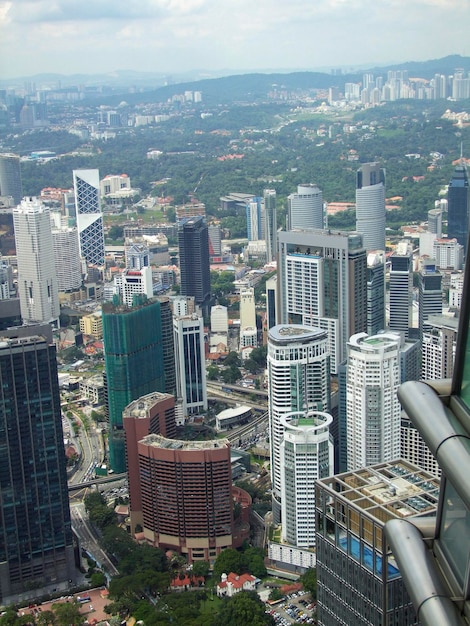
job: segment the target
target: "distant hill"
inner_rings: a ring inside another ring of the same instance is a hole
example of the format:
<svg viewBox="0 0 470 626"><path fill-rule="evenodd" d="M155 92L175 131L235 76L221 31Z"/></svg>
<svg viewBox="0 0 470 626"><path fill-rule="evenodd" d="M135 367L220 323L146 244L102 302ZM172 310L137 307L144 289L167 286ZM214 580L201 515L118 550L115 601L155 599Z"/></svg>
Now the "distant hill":
<svg viewBox="0 0 470 626"><path fill-rule="evenodd" d="M115 106L124 100L130 104L145 102L165 101L173 95L189 90L203 92L204 102L208 104L222 104L236 101L253 102L265 97L267 92L274 88L289 90L306 89L325 89L336 86L342 89L345 82L360 82L364 72L371 72L385 77L388 70L407 70L410 77L432 78L436 73L447 75L453 74L456 68L461 68L466 72L470 72L470 57L463 57L459 55L451 55L446 57L422 62L409 62L360 70L356 73L336 75L328 73L308 71L243 73L219 77L205 78L210 72L199 70L171 77L159 73L122 70L104 74L63 76L59 74L44 74L7 81L0 81L0 87L17 83L22 86L25 81L33 81L38 84L85 85L107 85L114 93L107 95L102 92L91 95L87 99ZM129 88L132 84L138 88L137 93L129 93Z"/></svg>

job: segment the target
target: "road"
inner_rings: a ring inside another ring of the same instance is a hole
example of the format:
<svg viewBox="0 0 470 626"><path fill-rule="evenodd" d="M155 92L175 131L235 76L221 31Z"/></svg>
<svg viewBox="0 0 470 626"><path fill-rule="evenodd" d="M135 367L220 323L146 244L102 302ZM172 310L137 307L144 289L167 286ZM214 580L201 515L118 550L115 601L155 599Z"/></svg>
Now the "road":
<svg viewBox="0 0 470 626"><path fill-rule="evenodd" d="M85 550L96 562L98 566L103 568L110 576L116 576L119 572L99 545L96 536L92 527L88 520L88 517L83 502L73 502L70 506L72 526L79 539L80 547Z"/></svg>

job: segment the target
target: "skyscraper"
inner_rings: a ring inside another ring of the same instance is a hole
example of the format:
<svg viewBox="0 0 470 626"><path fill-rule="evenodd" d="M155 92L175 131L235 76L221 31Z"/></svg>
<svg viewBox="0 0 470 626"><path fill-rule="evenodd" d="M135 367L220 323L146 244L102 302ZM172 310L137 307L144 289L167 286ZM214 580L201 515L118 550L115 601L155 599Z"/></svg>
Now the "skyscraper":
<svg viewBox="0 0 470 626"><path fill-rule="evenodd" d="M38 335L22 338L3 339L0 345L0 385L2 390L0 405L0 602L4 605L40 595L47 592L68 588L70 580L75 580L74 558L69 506L55 347Z"/></svg>
<svg viewBox="0 0 470 626"><path fill-rule="evenodd" d="M13 200L13 204L16 205L20 203L23 195L22 192L22 186L20 164L20 160L19 156L8 153L6 154L0 154L0 196L7 197L11 197Z"/></svg>
<svg viewBox="0 0 470 626"><path fill-rule="evenodd" d="M386 328L385 315L385 252L381 251L370 251L367 255L367 334L373 335Z"/></svg>
<svg viewBox="0 0 470 626"><path fill-rule="evenodd" d="M52 237L54 253L55 269L57 277L58 289L61 292L66 292L78 290L82 284L82 266L79 251L79 247L78 232L76 228L62 227L52 229Z"/></svg>
<svg viewBox="0 0 470 626"><path fill-rule="evenodd" d="M103 218L100 201L100 189L99 172L96 168L92 170L74 170L73 175L75 198L77 224L79 236L80 255L85 259L88 265L103 266L105 254L104 243Z"/></svg>
<svg viewBox="0 0 470 626"><path fill-rule="evenodd" d="M210 275L208 229L204 216L196 216L185 220L181 220L178 229L178 240L181 289L180 293L184 296L194 296L197 304L203 307L207 307L210 299Z"/></svg>
<svg viewBox="0 0 470 626"><path fill-rule="evenodd" d="M406 240L400 242L395 250L390 257L391 264L389 286L389 327L392 331L403 332L407 338L412 324L412 299L413 277L413 252L410 242Z"/></svg>
<svg viewBox="0 0 470 626"><path fill-rule="evenodd" d="M60 311L58 296L58 288L49 209L34 197L23 198L21 203L13 209L13 219L17 257L18 273L18 289L20 300L22 318L25 324L55 322L59 319Z"/></svg>
<svg viewBox="0 0 470 626"><path fill-rule="evenodd" d="M284 415L296 413L300 416L313 410L322 411L329 411L330 403L330 358L328 350L327 333L323 329L291 324L281 324L270 329L268 333L268 354L267 358L268 380L268 403L271 461L271 476L273 488L273 515L276 522L280 522L281 516L282 467L281 450L285 428L282 420Z"/></svg>
<svg viewBox="0 0 470 626"><path fill-rule="evenodd" d="M378 163L364 163L357 172L356 179L356 231L363 235L363 244L367 251L378 250L385 250L385 173Z"/></svg>
<svg viewBox="0 0 470 626"><path fill-rule="evenodd" d="M246 208L247 230L247 236L249 241L256 241L264 239L265 232L264 205L262 197L254 197L247 202Z"/></svg>
<svg viewBox="0 0 470 626"><path fill-rule="evenodd" d="M142 493L142 524L147 542L164 550L174 550L185 555L190 563L199 560L206 560L212 563L224 548L234 547L233 505L230 454L230 445L227 439L219 439L211 441L186 441L171 439L155 434L151 434L138 441L137 446L140 473L139 488Z"/></svg>
<svg viewBox="0 0 470 626"><path fill-rule="evenodd" d="M417 623L416 614L406 590L404 581L385 537L384 526L388 520L410 520L419 513L430 515L436 511L438 499L439 486L435 477L403 460L394 461L362 468L316 481L317 532L316 539L317 563L317 619L320 626L341 625L367 626L390 625L411 626ZM451 626L457 622L443 622L438 619L428 624ZM416 563L412 562L415 571Z"/></svg>
<svg viewBox="0 0 470 626"><path fill-rule="evenodd" d="M332 373L336 374L339 364L344 361L346 353L346 343L350 336L358 332L364 332L367 328L367 257L360 234L351 232L334 232L314 229L302 231L278 232L279 250L278 274L280 301L280 315L282 322L317 327L327 330Z"/></svg>
<svg viewBox="0 0 470 626"><path fill-rule="evenodd" d="M265 218L265 234L267 258L268 263L276 259L277 252L277 221L276 198L276 191L273 189L265 189L263 193Z"/></svg>
<svg viewBox="0 0 470 626"><path fill-rule="evenodd" d="M467 252L467 241L469 228L470 208L470 192L468 172L466 165L462 162L456 167L448 186L448 239L456 238L459 244L463 245L465 253Z"/></svg>
<svg viewBox="0 0 470 626"><path fill-rule="evenodd" d="M442 301L443 297L442 290L442 274L438 271L434 260L424 260L422 268L419 274L419 289L418 293L419 315L419 330L421 340L424 332L430 329L430 325L427 322L430 316L442 315Z"/></svg>
<svg viewBox="0 0 470 626"><path fill-rule="evenodd" d="M203 318L195 314L173 318L177 390L177 395L182 401L183 415L202 413L207 411L208 404L204 345L204 327Z"/></svg>
<svg viewBox="0 0 470 626"><path fill-rule="evenodd" d="M152 392L165 390L165 376L163 364L162 328L160 305L157 299L143 300L131 307L118 303L105 302L102 307L103 330L109 421L109 458L111 468L117 472L126 472L124 433L123 429L122 412L131 401Z"/></svg>
<svg viewBox="0 0 470 626"><path fill-rule="evenodd" d="M333 442L329 430L333 418L329 414L317 411L311 411L284 415L280 418L285 430L281 448L281 468L282 539L293 546L306 548L315 546L315 484L317 480L331 475L334 471L333 458Z"/></svg>
<svg viewBox="0 0 470 626"><path fill-rule="evenodd" d="M320 229L324 228L324 212L322 192L315 184L303 184L298 186L297 193L290 194L288 197L288 207L287 224L288 230L299 229L299 230L308 229Z"/></svg>
<svg viewBox="0 0 470 626"><path fill-rule="evenodd" d="M400 366L399 355L402 339L400 335L392 333L383 333L370 337L365 333L351 336L348 345L346 388L347 469L353 470L373 464L392 460L400 456L400 407L396 394L400 381Z"/></svg>

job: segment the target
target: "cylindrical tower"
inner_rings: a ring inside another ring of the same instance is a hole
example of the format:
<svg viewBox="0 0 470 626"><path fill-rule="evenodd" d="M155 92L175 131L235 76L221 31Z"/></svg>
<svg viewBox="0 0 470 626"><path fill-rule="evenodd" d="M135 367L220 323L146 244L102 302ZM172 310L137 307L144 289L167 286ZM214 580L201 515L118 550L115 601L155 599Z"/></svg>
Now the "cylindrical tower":
<svg viewBox="0 0 470 626"><path fill-rule="evenodd" d="M273 515L275 523L281 521L281 449L285 428L281 419L286 414L307 412L312 410L329 411L330 405L330 357L328 349L327 331L317 328L290 324L276 325L268 331L268 402L271 460L271 474L273 489Z"/></svg>

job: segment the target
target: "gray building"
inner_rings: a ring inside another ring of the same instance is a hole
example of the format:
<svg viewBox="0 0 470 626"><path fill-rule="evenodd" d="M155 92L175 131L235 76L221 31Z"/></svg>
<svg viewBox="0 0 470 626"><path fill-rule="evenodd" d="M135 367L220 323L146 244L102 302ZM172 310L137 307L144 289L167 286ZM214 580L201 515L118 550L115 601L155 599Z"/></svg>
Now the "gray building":
<svg viewBox="0 0 470 626"><path fill-rule="evenodd" d="M416 613L406 589L398 566L388 545L384 530L385 523L389 520L402 520L418 514L432 514L436 512L439 494L439 481L429 473L401 459L348 472L316 481L317 530L316 535L317 557L317 608L318 624L322 626L344 625L381 626L389 623L404 626L417 624Z"/></svg>

